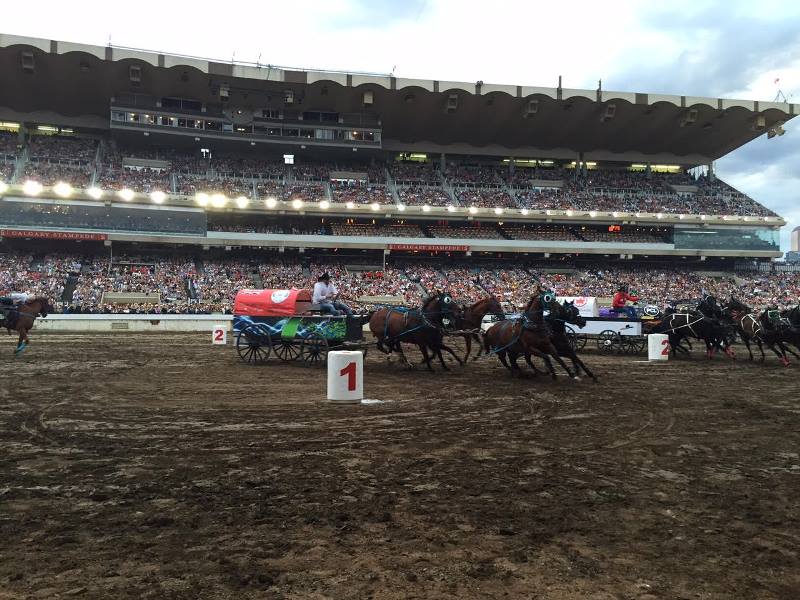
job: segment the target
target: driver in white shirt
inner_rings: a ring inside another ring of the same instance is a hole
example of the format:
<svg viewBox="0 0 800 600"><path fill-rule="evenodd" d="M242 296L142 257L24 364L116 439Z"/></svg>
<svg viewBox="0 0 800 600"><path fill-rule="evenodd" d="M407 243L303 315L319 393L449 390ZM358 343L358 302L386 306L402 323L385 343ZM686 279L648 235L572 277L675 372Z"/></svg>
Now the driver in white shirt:
<svg viewBox="0 0 800 600"><path fill-rule="evenodd" d="M322 313L337 316L344 314L348 316L353 316L352 310L345 304L337 300L338 294L338 290L332 282L329 274L325 273L319 277L313 289L312 303L319 305Z"/></svg>

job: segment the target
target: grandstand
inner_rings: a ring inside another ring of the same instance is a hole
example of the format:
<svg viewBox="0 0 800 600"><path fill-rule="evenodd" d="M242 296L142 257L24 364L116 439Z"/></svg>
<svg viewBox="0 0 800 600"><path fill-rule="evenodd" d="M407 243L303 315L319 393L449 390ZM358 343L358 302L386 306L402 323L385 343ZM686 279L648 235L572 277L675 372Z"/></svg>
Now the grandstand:
<svg viewBox="0 0 800 600"><path fill-rule="evenodd" d="M707 289L740 292L763 302L797 295L797 281L775 277L769 262L781 255L777 235L785 220L715 176L713 161L763 134L770 135L798 113L799 105L684 96L402 79L383 75L309 71L205 60L143 51L0 35L0 77L17 85L0 87L0 291L23 287L54 295L64 310L228 311L232 293L244 286L306 286L317 269L336 271L346 290L355 295L399 295L412 304L433 287L449 287L464 302L490 292L515 302L537 278L564 292L607 295L618 278L649 289L654 301ZM116 302L127 294L141 302ZM670 273L664 285L651 281Z"/></svg>

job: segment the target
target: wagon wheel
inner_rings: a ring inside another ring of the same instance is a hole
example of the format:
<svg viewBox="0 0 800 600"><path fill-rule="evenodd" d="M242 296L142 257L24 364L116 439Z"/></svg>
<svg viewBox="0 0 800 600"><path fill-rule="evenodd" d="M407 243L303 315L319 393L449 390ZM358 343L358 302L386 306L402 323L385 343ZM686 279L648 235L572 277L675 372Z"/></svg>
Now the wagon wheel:
<svg viewBox="0 0 800 600"><path fill-rule="evenodd" d="M238 354L243 361L249 364L262 364L266 362L272 349L269 337L261 334L252 326L247 326L239 332L236 342L236 349Z"/></svg>
<svg viewBox="0 0 800 600"><path fill-rule="evenodd" d="M569 345L573 352L577 351L578 347L577 332L571 327L566 325L565 332L566 338L569 344Z"/></svg>
<svg viewBox="0 0 800 600"><path fill-rule="evenodd" d="M577 351L581 351L585 348L588 338L587 334L576 334L576 347Z"/></svg>
<svg viewBox="0 0 800 600"><path fill-rule="evenodd" d="M284 362L295 361L300 355L300 350L294 340L279 339L272 342L274 351L277 357Z"/></svg>
<svg viewBox="0 0 800 600"><path fill-rule="evenodd" d="M326 363L328 348L328 340L318 332L313 332L303 339L300 349L300 355L307 366L312 366Z"/></svg>
<svg viewBox="0 0 800 600"><path fill-rule="evenodd" d="M620 351L621 343L621 336L616 332L612 330L604 330L598 335L597 342L598 350L603 353L617 353Z"/></svg>
<svg viewBox="0 0 800 600"><path fill-rule="evenodd" d="M645 339L638 336L629 336L625 338L624 347L623 351L630 354L639 354L645 349L646 345Z"/></svg>

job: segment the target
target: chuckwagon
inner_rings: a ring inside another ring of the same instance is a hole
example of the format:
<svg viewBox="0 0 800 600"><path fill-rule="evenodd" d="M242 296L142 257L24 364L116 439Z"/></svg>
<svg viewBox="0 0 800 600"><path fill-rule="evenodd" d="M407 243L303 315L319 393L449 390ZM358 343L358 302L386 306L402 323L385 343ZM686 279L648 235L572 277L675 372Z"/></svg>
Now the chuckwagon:
<svg viewBox="0 0 800 600"><path fill-rule="evenodd" d="M301 361L309 366L326 363L328 350L366 350L363 334L363 317L354 317L322 315L316 305L312 304L310 291L302 289L245 289L238 292L235 299L233 326L236 351L242 360L250 364L264 364L273 352L280 361Z"/></svg>

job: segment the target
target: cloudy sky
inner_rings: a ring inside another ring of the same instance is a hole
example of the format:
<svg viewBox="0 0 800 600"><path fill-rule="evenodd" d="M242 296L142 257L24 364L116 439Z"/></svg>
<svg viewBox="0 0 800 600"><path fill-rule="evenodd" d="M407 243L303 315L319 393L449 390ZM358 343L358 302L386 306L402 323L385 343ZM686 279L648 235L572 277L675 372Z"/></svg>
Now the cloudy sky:
<svg viewBox="0 0 800 600"><path fill-rule="evenodd" d="M773 100L780 89L793 103L800 103L800 2L736 0L652 3L620 0L613 2L565 2L442 0L306 0L302 2L159 2L140 0L134 3L39 0L32 4L17 2L4 4L1 32L103 45L109 43L173 53L301 67L390 73L407 77L530 85L556 86L558 75L564 75L564 86L594 88L602 78L604 89L766 100ZM764 136L718 161L717 170L723 178L787 218L791 225L784 232L784 249L790 228L800 224L800 117L786 126L786 135L768 141Z"/></svg>

